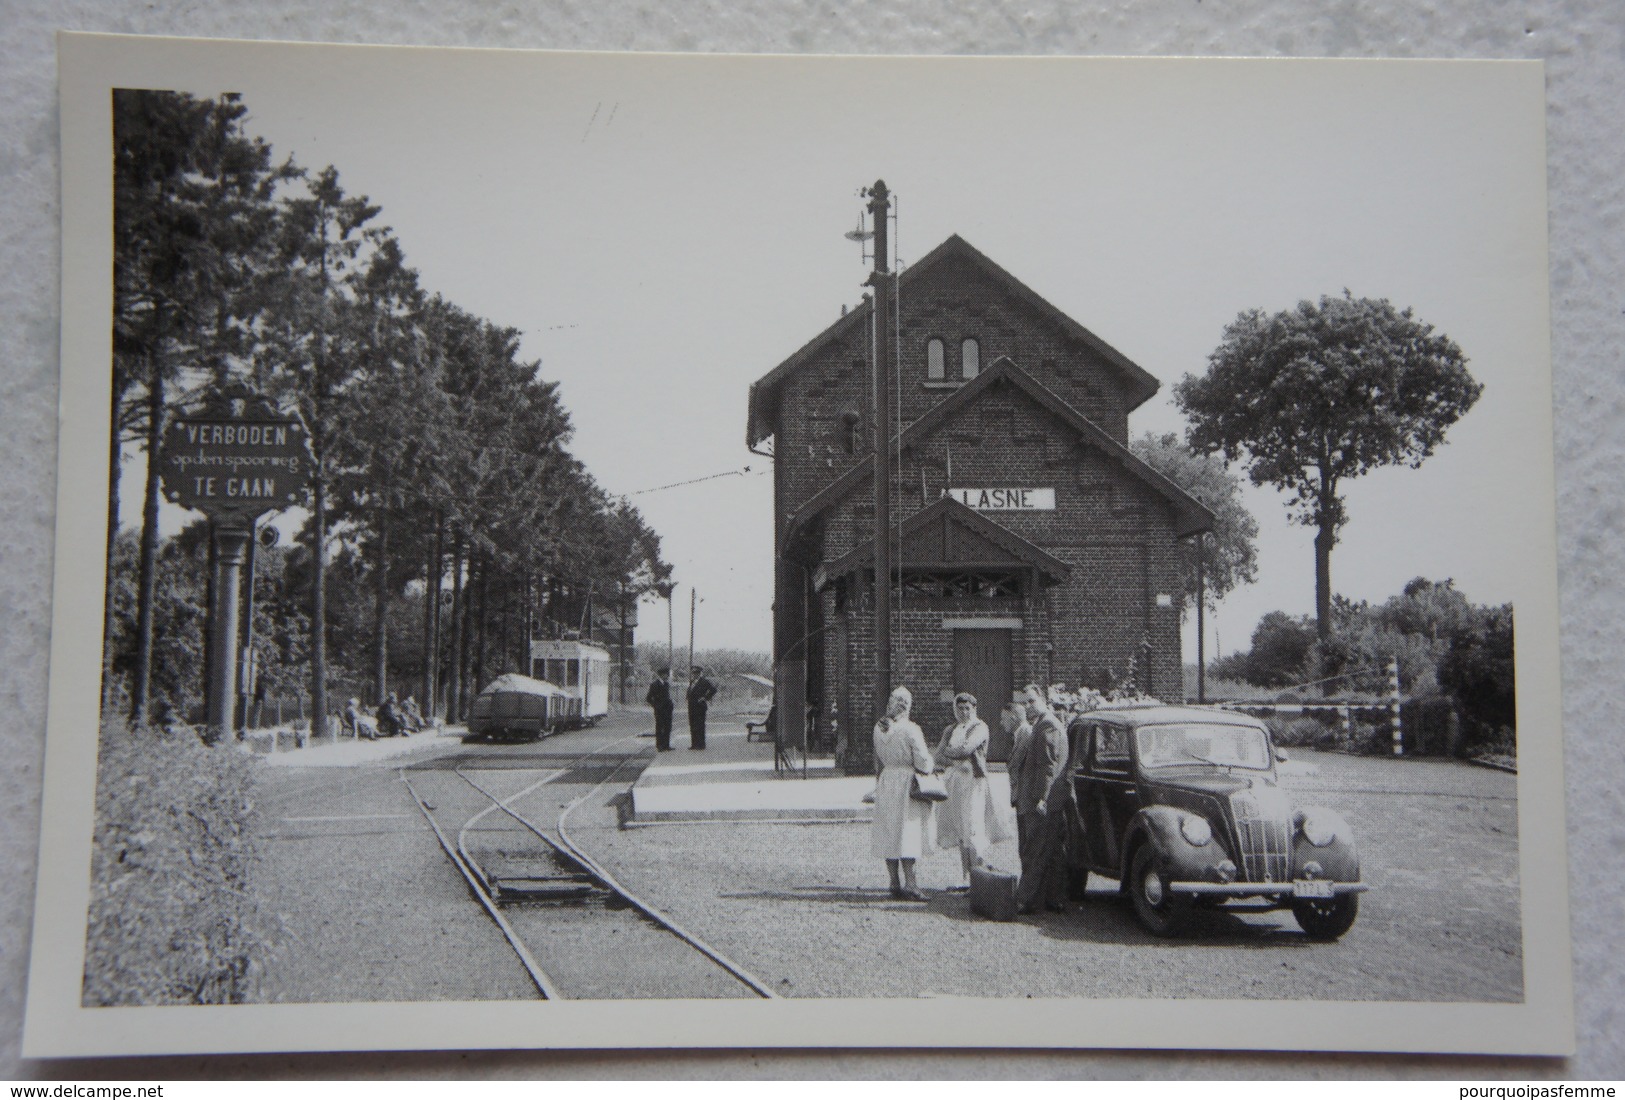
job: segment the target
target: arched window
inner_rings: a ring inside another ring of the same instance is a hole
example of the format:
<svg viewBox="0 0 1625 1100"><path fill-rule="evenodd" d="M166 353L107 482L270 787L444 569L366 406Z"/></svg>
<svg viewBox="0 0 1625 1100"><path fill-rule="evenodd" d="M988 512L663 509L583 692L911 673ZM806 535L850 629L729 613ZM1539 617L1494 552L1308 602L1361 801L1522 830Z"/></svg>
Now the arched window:
<svg viewBox="0 0 1625 1100"><path fill-rule="evenodd" d="M927 344L927 380L932 381L944 381L946 376L945 351L944 341L939 338L931 338Z"/></svg>
<svg viewBox="0 0 1625 1100"><path fill-rule="evenodd" d="M962 343L961 354L962 378L967 380L975 378L980 373L980 365L979 342L973 338L965 338Z"/></svg>

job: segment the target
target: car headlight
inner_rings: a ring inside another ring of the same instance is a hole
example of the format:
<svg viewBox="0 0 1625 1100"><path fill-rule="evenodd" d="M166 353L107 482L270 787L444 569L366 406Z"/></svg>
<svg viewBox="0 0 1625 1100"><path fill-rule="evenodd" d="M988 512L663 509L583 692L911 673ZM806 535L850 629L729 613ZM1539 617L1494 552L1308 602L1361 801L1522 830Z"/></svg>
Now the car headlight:
<svg viewBox="0 0 1625 1100"><path fill-rule="evenodd" d="M1337 836L1340 823L1335 817L1322 813L1306 813L1303 817L1300 828L1306 840L1315 847L1325 847L1333 843Z"/></svg>
<svg viewBox="0 0 1625 1100"><path fill-rule="evenodd" d="M1191 816L1185 816L1180 819L1180 831L1185 840L1195 847L1201 847L1207 845L1212 839L1212 832L1211 827L1207 820L1201 817Z"/></svg>

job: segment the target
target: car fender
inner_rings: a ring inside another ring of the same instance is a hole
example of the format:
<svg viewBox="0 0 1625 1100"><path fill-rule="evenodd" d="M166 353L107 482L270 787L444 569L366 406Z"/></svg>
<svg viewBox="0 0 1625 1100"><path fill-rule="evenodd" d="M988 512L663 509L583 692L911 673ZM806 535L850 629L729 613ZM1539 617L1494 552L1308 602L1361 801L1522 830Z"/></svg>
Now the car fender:
<svg viewBox="0 0 1625 1100"><path fill-rule="evenodd" d="M1308 861L1318 862L1322 869L1322 877L1341 882L1359 882L1361 875L1359 856L1352 830L1340 813L1323 806L1299 806L1294 815L1294 870L1299 872ZM1306 839L1302 827L1305 817L1312 816L1329 820L1334 825L1336 834L1332 843L1324 847L1315 847Z"/></svg>
<svg viewBox="0 0 1625 1100"><path fill-rule="evenodd" d="M1173 878L1188 880L1206 879L1210 868L1227 857L1216 830L1213 841L1199 848L1186 840L1180 830L1180 821L1185 818L1202 818L1199 814L1173 807L1158 805L1144 808L1137 812L1125 833L1120 880L1127 882L1134 853L1141 843L1151 843L1157 850Z"/></svg>

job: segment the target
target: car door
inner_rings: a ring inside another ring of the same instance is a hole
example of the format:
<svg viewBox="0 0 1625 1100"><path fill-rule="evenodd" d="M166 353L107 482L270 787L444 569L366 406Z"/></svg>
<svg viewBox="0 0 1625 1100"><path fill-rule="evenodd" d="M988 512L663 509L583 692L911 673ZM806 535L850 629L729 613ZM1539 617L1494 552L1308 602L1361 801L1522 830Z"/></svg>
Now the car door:
<svg viewBox="0 0 1625 1100"><path fill-rule="evenodd" d="M1138 808L1138 790L1133 781L1129 752L1129 728L1109 721L1096 721L1089 737L1089 770L1094 791L1093 802L1083 823L1090 837L1091 858L1102 872L1117 876L1121 863L1121 843L1125 830Z"/></svg>

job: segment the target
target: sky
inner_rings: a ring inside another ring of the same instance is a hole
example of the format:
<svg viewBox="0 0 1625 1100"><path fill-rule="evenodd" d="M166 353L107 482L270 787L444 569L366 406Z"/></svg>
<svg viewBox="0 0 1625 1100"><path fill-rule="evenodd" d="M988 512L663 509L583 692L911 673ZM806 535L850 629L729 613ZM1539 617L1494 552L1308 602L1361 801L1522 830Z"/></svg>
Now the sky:
<svg viewBox="0 0 1625 1100"><path fill-rule="evenodd" d="M868 264L844 234L858 221L860 188L882 177L898 197L895 254L904 266L955 232L1160 380L1163 389L1130 417L1130 435L1185 429L1170 394L1180 377L1202 371L1226 324L1247 308L1275 311L1342 290L1407 306L1460 344L1485 394L1421 468L1381 470L1347 486L1349 522L1331 559L1334 590L1356 600L1384 601L1413 577L1452 578L1474 603L1516 601L1532 548L1551 539L1550 399L1540 70L1510 63L726 57L378 49L344 52L263 44L179 68L165 85L203 94L242 92L250 131L310 169L336 165L344 187L379 204L426 288L491 321L523 331L522 353L559 385L576 427L571 448L611 494L626 494L659 533L677 581L676 634L687 634L690 590L698 591L697 646L770 649L772 584L771 461L745 449L747 388L860 300ZM1290 523L1283 494L1249 486L1245 498L1260 526L1258 582L1230 594L1209 619L1208 656L1242 648L1267 611L1313 614L1313 531ZM641 639L664 640L664 606L645 608ZM1186 623L1186 658L1195 655L1195 625Z"/></svg>

